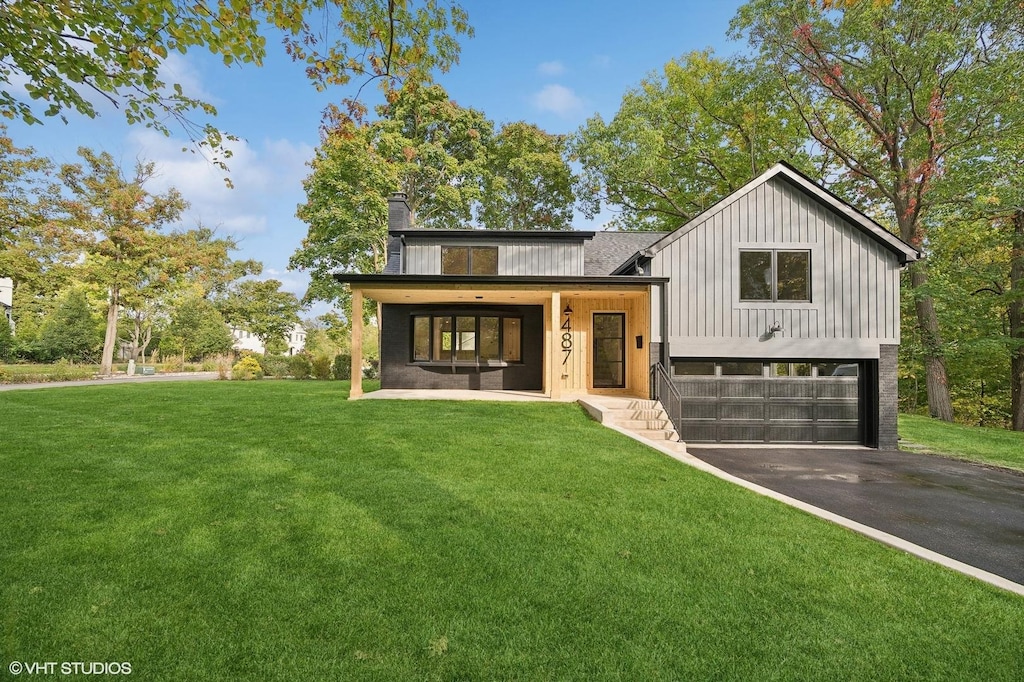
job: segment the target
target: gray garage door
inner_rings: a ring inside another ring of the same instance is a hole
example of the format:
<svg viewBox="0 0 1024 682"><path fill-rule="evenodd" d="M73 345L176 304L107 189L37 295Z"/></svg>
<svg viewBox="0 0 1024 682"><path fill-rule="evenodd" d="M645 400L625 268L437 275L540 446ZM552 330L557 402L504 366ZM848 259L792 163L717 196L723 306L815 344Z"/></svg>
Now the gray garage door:
<svg viewBox="0 0 1024 682"><path fill-rule="evenodd" d="M680 435L685 442L754 443L858 443L862 441L858 396L859 370L857 363L813 363L723 362L705 363L701 369L699 362L673 362L673 381L683 397ZM703 375L688 373L703 369Z"/></svg>

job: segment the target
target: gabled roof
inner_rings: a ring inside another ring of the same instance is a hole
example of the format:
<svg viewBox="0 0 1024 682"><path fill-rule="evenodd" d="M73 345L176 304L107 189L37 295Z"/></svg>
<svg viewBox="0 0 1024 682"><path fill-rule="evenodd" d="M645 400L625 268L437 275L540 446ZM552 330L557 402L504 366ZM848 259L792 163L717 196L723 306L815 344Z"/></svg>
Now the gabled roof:
<svg viewBox="0 0 1024 682"><path fill-rule="evenodd" d="M661 232L626 232L603 231L594 233L593 240L585 245L584 256L584 274L588 276L596 276L611 275L625 262L669 233Z"/></svg>
<svg viewBox="0 0 1024 682"><path fill-rule="evenodd" d="M897 255L901 264L918 260L921 256L919 251L888 231L881 225L854 208L834 194L820 185L786 162L780 161L765 172L738 189L653 244L649 248L652 253L656 253L704 222L706 218L743 195L774 178L781 178L842 216L855 226Z"/></svg>

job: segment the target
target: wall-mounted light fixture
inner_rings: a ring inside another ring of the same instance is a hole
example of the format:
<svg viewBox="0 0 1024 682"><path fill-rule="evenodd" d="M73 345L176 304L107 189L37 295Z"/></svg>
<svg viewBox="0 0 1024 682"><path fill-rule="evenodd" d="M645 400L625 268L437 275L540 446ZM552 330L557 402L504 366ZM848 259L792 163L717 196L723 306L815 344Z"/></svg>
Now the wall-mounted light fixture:
<svg viewBox="0 0 1024 682"><path fill-rule="evenodd" d="M570 305L568 303L562 313L567 315L572 313L573 311Z"/></svg>
<svg viewBox="0 0 1024 682"><path fill-rule="evenodd" d="M770 326L766 329L766 336L771 339L777 333L781 333L784 331L782 326L780 322L775 322Z"/></svg>

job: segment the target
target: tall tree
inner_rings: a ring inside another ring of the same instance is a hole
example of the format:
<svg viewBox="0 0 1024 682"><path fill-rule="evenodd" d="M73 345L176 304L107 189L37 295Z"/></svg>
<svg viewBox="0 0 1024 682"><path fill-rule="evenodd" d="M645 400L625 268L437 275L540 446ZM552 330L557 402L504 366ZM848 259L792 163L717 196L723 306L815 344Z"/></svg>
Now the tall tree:
<svg viewBox="0 0 1024 682"><path fill-rule="evenodd" d="M154 324L159 320L166 320L177 299L190 296L205 297L223 295L230 283L244 275L260 273L262 265L253 260L234 261L229 254L237 248L236 241L228 237L217 238L212 230L201 226L192 230L171 232L165 236L158 254L141 269L131 291L124 291L122 297L123 314L128 323L127 344L130 355L136 359L145 352L153 338Z"/></svg>
<svg viewBox="0 0 1024 682"><path fill-rule="evenodd" d="M66 213L64 225L73 242L86 254L84 268L86 279L102 287L108 294L106 331L100 373L109 374L118 337L119 312L124 298L131 299L155 277L159 278L169 240L160 230L166 225L177 221L187 204L174 188L161 195L150 194L144 187L156 170L153 163L137 163L133 178L126 177L110 155L80 148L79 153L86 165L66 164L61 167L61 177L71 196L62 203Z"/></svg>
<svg viewBox="0 0 1024 682"><path fill-rule="evenodd" d="M325 135L311 162L312 171L303 183L307 200L298 207L297 216L308 225L308 231L289 263L290 268L309 271L311 280L305 297L307 301L341 301L346 293L330 276L335 271L374 273L383 270L386 260L387 234L387 197L400 186L399 168L379 154L372 142L369 127L348 120Z"/></svg>
<svg viewBox="0 0 1024 682"><path fill-rule="evenodd" d="M1009 391L1008 420L1014 430L1024 431L1024 155L1024 115L1017 92L1009 92L998 118L996 134L978 139L975 144L955 150L947 163L946 180L939 188L946 195L943 216L929 236L929 247L936 266L951 273L948 281L960 290L966 288L966 295L955 304L954 318L966 311L967 319L955 319L947 326L958 343L963 328L979 329L988 354L1009 360L1005 383Z"/></svg>
<svg viewBox="0 0 1024 682"><path fill-rule="evenodd" d="M573 173L565 158L566 137L547 133L535 125L524 122L504 124L488 145L486 166L480 200L479 221L485 228L514 230L533 229L569 230L573 214Z"/></svg>
<svg viewBox="0 0 1024 682"><path fill-rule="evenodd" d="M62 295L54 311L43 323L38 342L39 355L46 360L66 359L73 362L92 358L94 352L100 343L100 326L90 307L84 291L80 288L72 288Z"/></svg>
<svg viewBox="0 0 1024 682"><path fill-rule="evenodd" d="M401 185L389 191L403 191L420 227L460 228L471 222L473 205L481 196L481 180L486 170L487 150L493 131L493 123L479 110L459 106L440 85L423 86L411 84L401 90L389 104L378 109L379 119L370 125L372 143L379 156L396 166Z"/></svg>
<svg viewBox="0 0 1024 682"><path fill-rule="evenodd" d="M780 76L780 87L790 98L813 137L845 164L848 183L888 214L903 239L920 248L927 247L929 217L942 193L937 191L950 153L994 132L993 125L1019 75L1020 33L1011 27L1017 3L999 0L951 3L945 0L927 0L849 3L840 9L825 9L804 0L754 0L741 8L732 25L732 36L744 35ZM928 292L928 262L922 261L911 266L910 280L926 368L930 414L945 420L953 420L943 340L932 296Z"/></svg>
<svg viewBox="0 0 1024 682"><path fill-rule="evenodd" d="M791 103L774 82L774 75L755 61L716 58L710 51L690 53L666 64L661 73L652 74L625 95L619 110L609 123L597 114L578 130L569 144L570 152L582 165L576 194L586 215L594 218L605 203L622 212L612 223L622 229L672 230L744 184L781 158L820 178L829 158L811 155L808 134L795 115Z"/></svg>
<svg viewBox="0 0 1024 682"><path fill-rule="evenodd" d="M428 87L408 86L392 102L377 109L379 119L371 123L357 122L345 116L338 116L324 133L304 185L307 201L298 207L297 216L308 224L308 234L290 260L290 268L310 271L311 283L304 300L336 301L346 305L347 291L333 282L331 271L381 272L386 264L387 228L387 197L396 190L405 192L417 226L459 228L471 221L473 205L481 196L483 175L486 171L486 146L493 132L493 124L479 111L463 108L449 98L444 89L437 85Z"/></svg>
<svg viewBox="0 0 1024 682"><path fill-rule="evenodd" d="M17 325L19 345L30 346L34 343L43 318L51 312L59 296L72 282L74 265L79 254L69 252L60 239L61 231L55 227L54 220L59 211L60 188L53 176L53 166L50 160L37 156L33 149L16 147L4 128L0 125L0 275L11 277L14 282L14 317Z"/></svg>
<svg viewBox="0 0 1024 682"><path fill-rule="evenodd" d="M199 296L192 295L178 302L174 309L167 332L181 349L182 361L199 359L205 356L230 352L234 340L222 315L211 302ZM165 352L165 344L161 342L161 353Z"/></svg>
<svg viewBox="0 0 1024 682"><path fill-rule="evenodd" d="M34 0L8 0L0 10L0 78L7 86L0 90L0 115L37 124L40 113L11 83L24 78L24 88L30 99L45 102L42 116L61 116L70 109L91 117L97 116L96 96L120 107L129 123L141 122L168 133L168 121L180 121L194 138L203 137L217 146L222 136L212 125L198 126L188 118L198 110L211 116L216 113L214 106L184 91L180 84L166 84L161 68L170 55L203 46L229 66L238 63L260 65L265 57L268 28L283 33L282 45L292 59L305 65L307 76L318 90L355 79L378 80L387 89L407 79L424 79L434 70L446 71L459 57L457 35L472 34L465 11L447 0L262 0L241 3L236 0L137 2L133 0L83 0L79 2L38 2Z"/></svg>
<svg viewBox="0 0 1024 682"><path fill-rule="evenodd" d="M285 337L300 320L298 314L302 307L296 296L292 293L280 290L281 282L274 279L266 280L244 280L236 284L230 291L221 305L224 319L233 326L246 329L256 335L266 348L273 342L283 341Z"/></svg>

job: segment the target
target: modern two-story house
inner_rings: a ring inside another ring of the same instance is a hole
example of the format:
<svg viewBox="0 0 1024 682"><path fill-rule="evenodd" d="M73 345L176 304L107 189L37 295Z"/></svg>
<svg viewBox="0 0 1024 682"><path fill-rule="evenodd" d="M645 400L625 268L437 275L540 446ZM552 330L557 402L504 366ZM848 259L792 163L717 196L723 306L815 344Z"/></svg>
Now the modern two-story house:
<svg viewBox="0 0 1024 682"><path fill-rule="evenodd" d="M352 288L355 310L366 297L381 303L381 388L535 390L555 399L588 394L650 397L659 376L667 382L682 406L674 418L678 432L688 442L855 443L887 448L896 446L896 399L900 269L920 256L916 250L790 166L780 163L671 233L634 232L435 230L413 228L403 195L390 200L388 265L381 274L336 274ZM353 397L361 396L361 320L353 320Z"/></svg>

